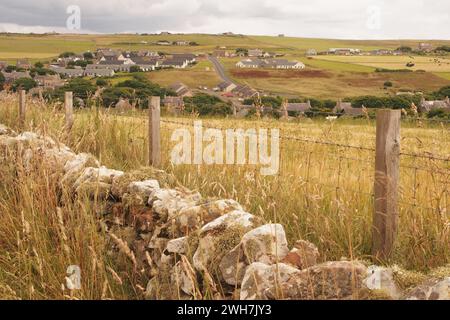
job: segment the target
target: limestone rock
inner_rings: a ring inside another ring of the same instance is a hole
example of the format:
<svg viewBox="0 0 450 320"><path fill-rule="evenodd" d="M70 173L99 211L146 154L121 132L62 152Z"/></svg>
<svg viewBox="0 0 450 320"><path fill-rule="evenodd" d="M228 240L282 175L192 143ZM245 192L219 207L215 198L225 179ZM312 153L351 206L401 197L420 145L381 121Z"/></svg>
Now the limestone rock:
<svg viewBox="0 0 450 320"><path fill-rule="evenodd" d="M197 287L196 278L195 272L185 257L182 257L182 259L176 263L172 269L171 278L172 285L173 284L183 292L188 295L195 296L197 291Z"/></svg>
<svg viewBox="0 0 450 320"><path fill-rule="evenodd" d="M443 279L432 279L428 280L424 283L410 290L405 296L405 300L450 300L450 277Z"/></svg>
<svg viewBox="0 0 450 320"><path fill-rule="evenodd" d="M173 189L158 189L153 191L149 197L148 204L152 207L154 212L158 214L163 221L168 221L166 220L171 219L182 209L188 207L195 206L201 200L201 196L197 193L188 193Z"/></svg>
<svg viewBox="0 0 450 320"><path fill-rule="evenodd" d="M200 237L198 247L193 257L194 268L200 271L202 270L217 271L211 269L218 269L221 261L224 256L240 243L243 235L254 227L255 227L258 221L254 216L246 212L234 210L212 221L201 228L199 233Z"/></svg>
<svg viewBox="0 0 450 320"><path fill-rule="evenodd" d="M186 237L180 237L182 238L173 239L168 242L167 245L166 249L169 253L184 254L188 251L188 238Z"/></svg>
<svg viewBox="0 0 450 320"><path fill-rule="evenodd" d="M91 154L85 153L80 153L75 156L75 158L67 162L64 166L64 170L66 173L80 171L86 167L98 167L100 166L98 162Z"/></svg>
<svg viewBox="0 0 450 320"><path fill-rule="evenodd" d="M151 179L152 180L139 181L133 182L128 185L127 192L130 194L136 194L140 196L145 199L146 203L148 199L148 198L152 192L159 189L159 184L157 180Z"/></svg>
<svg viewBox="0 0 450 320"><path fill-rule="evenodd" d="M76 189L81 185L89 182L94 183L99 182L111 185L113 178L123 175L123 172L107 168L103 166L98 168L89 167L84 169L82 173L79 177L75 182L73 186Z"/></svg>
<svg viewBox="0 0 450 320"><path fill-rule="evenodd" d="M211 231L223 228L225 229L234 226L238 226L244 228L250 228L254 226L255 217L251 214L243 211L238 210L234 210L210 222L202 227L200 231L203 234L207 233Z"/></svg>
<svg viewBox="0 0 450 320"><path fill-rule="evenodd" d="M236 210L243 210L239 203L233 200L218 200L205 203L200 205L189 207L183 208L174 216L176 229L177 235L183 235L187 232L189 232L197 229L206 223L208 223L217 218L229 212Z"/></svg>
<svg viewBox="0 0 450 320"><path fill-rule="evenodd" d="M362 264L358 262L346 261L330 261L302 270L297 276L292 278L285 282L280 284L279 288L271 288L267 294L269 298L276 298L280 295L286 299L295 299L299 300L310 299L318 299L322 300L335 299L346 299L357 298L360 291L363 286L363 280L367 275L367 268Z"/></svg>
<svg viewBox="0 0 450 320"><path fill-rule="evenodd" d="M375 290L380 291L384 293L392 299L398 299L402 295L401 291L398 287L394 280L393 269L376 266L370 266L368 269L368 274L364 281L364 285L370 290Z"/></svg>
<svg viewBox="0 0 450 320"><path fill-rule="evenodd" d="M313 244L304 240L300 240L295 243L294 247L285 257L282 262L292 265L300 269L304 269L312 266L317 264L317 261L320 255L317 247Z"/></svg>
<svg viewBox="0 0 450 320"><path fill-rule="evenodd" d="M239 245L226 254L225 254L220 263L219 268L224 281L228 284L234 286L241 285L243 279L245 274L246 269L248 265L245 259L241 243Z"/></svg>
<svg viewBox="0 0 450 320"><path fill-rule="evenodd" d="M259 262L255 262L248 266L243 279L240 294L240 300L265 300L269 299L268 295L269 291L275 291L275 288L286 282L299 276L301 271L289 265L281 263L273 265L269 265Z"/></svg>
<svg viewBox="0 0 450 320"><path fill-rule="evenodd" d="M249 264L256 262L262 262L267 264L271 264L282 260L289 252L287 241L283 226L279 224L266 224L250 231L243 236L242 243L243 250Z"/></svg>

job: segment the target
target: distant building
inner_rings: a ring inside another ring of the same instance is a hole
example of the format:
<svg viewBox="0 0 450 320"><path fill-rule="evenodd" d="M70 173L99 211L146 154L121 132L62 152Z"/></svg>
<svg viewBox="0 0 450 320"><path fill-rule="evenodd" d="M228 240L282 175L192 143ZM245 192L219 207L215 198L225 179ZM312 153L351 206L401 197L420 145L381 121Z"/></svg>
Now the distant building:
<svg viewBox="0 0 450 320"><path fill-rule="evenodd" d="M4 61L0 61L0 71L7 68L8 67L8 63Z"/></svg>
<svg viewBox="0 0 450 320"><path fill-rule="evenodd" d="M174 41L173 44L179 46L187 46L189 45L189 41L179 40L178 41Z"/></svg>
<svg viewBox="0 0 450 320"><path fill-rule="evenodd" d="M56 75L36 75L34 78L38 85L45 88L54 89L64 86L65 82L60 77L57 73Z"/></svg>
<svg viewBox="0 0 450 320"><path fill-rule="evenodd" d="M68 78L81 77L84 75L84 70L81 68L76 68L72 69L55 66L51 66L50 68L55 72L61 76L68 77Z"/></svg>
<svg viewBox="0 0 450 320"><path fill-rule="evenodd" d="M249 49L248 52L248 56L251 57L261 57L263 54L263 50L259 49Z"/></svg>
<svg viewBox="0 0 450 320"><path fill-rule="evenodd" d="M15 81L21 78L31 78L31 77L28 71L22 72L12 71L14 72L9 73L2 71L1 71L5 79L5 83L7 84L11 84Z"/></svg>
<svg viewBox="0 0 450 320"><path fill-rule="evenodd" d="M19 68L23 69L28 70L32 67L31 63L26 59L18 59L16 63L16 67Z"/></svg>
<svg viewBox="0 0 450 320"><path fill-rule="evenodd" d="M255 90L246 85L239 85L234 89L233 88L232 93L237 96L241 98L246 99L251 98L258 94L259 93Z"/></svg>
<svg viewBox="0 0 450 320"><path fill-rule="evenodd" d="M170 89L176 93L178 97L192 97L193 95L191 90L184 84L180 82L178 82L169 86L169 90Z"/></svg>
<svg viewBox="0 0 450 320"><path fill-rule="evenodd" d="M283 34L279 34L278 37L285 37L285 35Z"/></svg>
<svg viewBox="0 0 450 320"><path fill-rule="evenodd" d="M286 111L291 112L300 113L304 113L311 110L311 104L309 100L305 103L287 103L286 106Z"/></svg>
<svg viewBox="0 0 450 320"><path fill-rule="evenodd" d="M342 55L354 55L362 53L360 49L350 48L330 48L328 51L329 54Z"/></svg>
<svg viewBox="0 0 450 320"><path fill-rule="evenodd" d="M431 52L433 49L433 45L429 43L420 43L418 47L419 50L425 52Z"/></svg>
<svg viewBox="0 0 450 320"><path fill-rule="evenodd" d="M224 92L231 92L237 87L234 83L228 82L223 82L219 84L217 88L221 91Z"/></svg>
<svg viewBox="0 0 450 320"><path fill-rule="evenodd" d="M226 50L214 50L212 54L215 57L231 57L232 55L233 54Z"/></svg>
<svg viewBox="0 0 450 320"><path fill-rule="evenodd" d="M356 108L352 107L351 103L347 102L343 102L339 100L333 110L333 113L354 116L359 116L364 115L364 112L362 108Z"/></svg>
<svg viewBox="0 0 450 320"><path fill-rule="evenodd" d="M168 46L172 45L172 42L165 40L160 40L155 43L158 45L164 46Z"/></svg>
<svg viewBox="0 0 450 320"><path fill-rule="evenodd" d="M308 49L306 52L306 56L315 56L317 55L317 51L314 49Z"/></svg>
<svg viewBox="0 0 450 320"><path fill-rule="evenodd" d="M422 112L428 112L437 109L442 109L448 111L450 111L450 100L448 96L447 98L443 100L427 101L422 97L422 99L419 106L419 111Z"/></svg>
<svg viewBox="0 0 450 320"><path fill-rule="evenodd" d="M261 68L282 69L303 69L306 67L303 63L296 61L289 61L285 59L246 59L238 62L236 65L239 68Z"/></svg>
<svg viewBox="0 0 450 320"><path fill-rule="evenodd" d="M104 68L95 68L96 65L87 65L84 74L84 76L97 77L110 77L114 76L115 73L114 70L106 67Z"/></svg>

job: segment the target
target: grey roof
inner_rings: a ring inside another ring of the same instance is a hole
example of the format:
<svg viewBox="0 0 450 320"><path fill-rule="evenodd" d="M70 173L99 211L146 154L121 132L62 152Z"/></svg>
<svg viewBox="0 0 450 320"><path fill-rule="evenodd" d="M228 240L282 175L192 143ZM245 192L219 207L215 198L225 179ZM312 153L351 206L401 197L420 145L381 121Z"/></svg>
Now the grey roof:
<svg viewBox="0 0 450 320"><path fill-rule="evenodd" d="M305 112L311 109L311 105L309 101L305 103L288 103L286 106L287 111L296 112Z"/></svg>

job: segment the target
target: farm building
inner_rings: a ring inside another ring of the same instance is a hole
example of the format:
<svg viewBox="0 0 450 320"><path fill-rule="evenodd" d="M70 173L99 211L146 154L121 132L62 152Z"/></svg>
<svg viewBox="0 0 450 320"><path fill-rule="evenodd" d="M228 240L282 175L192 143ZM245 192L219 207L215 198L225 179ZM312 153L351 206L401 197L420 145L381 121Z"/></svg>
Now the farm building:
<svg viewBox="0 0 450 320"><path fill-rule="evenodd" d="M333 110L333 113L337 113L335 114L341 113L346 115L355 116L359 116L364 115L364 112L362 108L353 108L350 102L343 102L340 100L339 100Z"/></svg>
<svg viewBox="0 0 450 320"><path fill-rule="evenodd" d="M306 67L303 63L295 61L289 61L285 59L244 59L246 60L239 61L236 65L236 67L241 68L262 68L283 69L303 69Z"/></svg>
<svg viewBox="0 0 450 320"><path fill-rule="evenodd" d="M230 82L225 82L227 81L220 83L217 87L220 91L225 92L232 92L237 86L234 84Z"/></svg>
<svg viewBox="0 0 450 320"><path fill-rule="evenodd" d="M53 89L58 88L64 86L65 82L60 77L57 73L56 75L36 75L34 78L38 85L42 87L47 88Z"/></svg>
<svg viewBox="0 0 450 320"><path fill-rule="evenodd" d="M192 97L193 95L190 89L184 84L180 82L178 82L169 86L169 90L170 89L176 93L178 97Z"/></svg>
<svg viewBox="0 0 450 320"><path fill-rule="evenodd" d="M232 55L232 53L226 50L214 50L212 54L215 57L231 57Z"/></svg>
<svg viewBox="0 0 450 320"><path fill-rule="evenodd" d="M249 49L248 52L248 56L251 57L261 57L263 54L263 50L259 49Z"/></svg>
<svg viewBox="0 0 450 320"><path fill-rule="evenodd" d="M330 48L328 51L329 54L342 55L351 55L360 54L361 52L361 50L360 49L350 48Z"/></svg>
<svg viewBox="0 0 450 320"><path fill-rule="evenodd" d="M286 110L289 112L303 113L308 111L311 110L311 104L309 100L305 103L287 103L286 106Z"/></svg>
<svg viewBox="0 0 450 320"><path fill-rule="evenodd" d="M98 77L109 77L114 76L115 73L113 69L107 68L94 68L90 67L95 65L93 65L87 65L84 74L85 76Z"/></svg>
<svg viewBox="0 0 450 320"><path fill-rule="evenodd" d="M5 83L10 84L17 80L17 79L24 78L31 78L31 77L28 71L24 72L18 72L14 71L10 73L9 73L2 71L1 71L5 79Z"/></svg>
<svg viewBox="0 0 450 320"><path fill-rule="evenodd" d="M444 100L426 101L423 97L419 106L419 111L422 112L428 112L437 109L441 109L445 110L450 111L450 101L449 97L445 97L447 98Z"/></svg>
<svg viewBox="0 0 450 320"><path fill-rule="evenodd" d="M31 68L32 66L30 62L26 59L18 59L16 63L16 67L19 68L27 70Z"/></svg>
<svg viewBox="0 0 450 320"><path fill-rule="evenodd" d="M81 77L84 75L84 71L83 69L78 67L73 69L71 69L55 66L50 66L51 69L55 72L61 76L68 77L68 78Z"/></svg>
<svg viewBox="0 0 450 320"><path fill-rule="evenodd" d="M255 90L246 85L238 85L234 90L233 88L232 93L239 97L244 99L251 98L258 94L259 93Z"/></svg>

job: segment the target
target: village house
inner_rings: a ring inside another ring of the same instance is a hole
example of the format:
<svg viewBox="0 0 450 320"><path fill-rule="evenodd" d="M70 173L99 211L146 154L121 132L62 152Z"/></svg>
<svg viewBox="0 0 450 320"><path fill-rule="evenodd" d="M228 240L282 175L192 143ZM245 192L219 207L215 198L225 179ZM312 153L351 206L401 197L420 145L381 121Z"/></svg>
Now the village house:
<svg viewBox="0 0 450 320"><path fill-rule="evenodd" d="M242 60L237 63L236 62L236 67L241 68L260 68L262 65L262 60L258 59L246 59Z"/></svg>
<svg viewBox="0 0 450 320"><path fill-rule="evenodd" d="M193 95L191 90L184 84L180 82L178 82L169 86L169 89L173 91L177 94L178 97L192 97Z"/></svg>
<svg viewBox="0 0 450 320"><path fill-rule="evenodd" d="M117 60L122 61L126 60L126 58L121 52L109 49L99 49L101 50L97 51L97 57L99 61L108 61Z"/></svg>
<svg viewBox="0 0 450 320"><path fill-rule="evenodd" d="M251 57L261 57L263 54L263 50L259 49L249 49L248 52L248 56Z"/></svg>
<svg viewBox="0 0 450 320"><path fill-rule="evenodd" d="M8 63L4 61L0 61L0 70L3 70L7 68L8 67Z"/></svg>
<svg viewBox="0 0 450 320"><path fill-rule="evenodd" d="M5 79L5 83L7 84L11 84L18 79L23 78L31 78L31 77L28 71L22 72L12 71L14 72L9 73L2 71L1 71Z"/></svg>
<svg viewBox="0 0 450 320"><path fill-rule="evenodd" d="M179 46L187 46L189 45L189 41L179 40L175 41L174 40L173 44Z"/></svg>
<svg viewBox="0 0 450 320"><path fill-rule="evenodd" d="M145 57L134 57L130 59L132 60L131 61L143 71L154 71L159 65L159 59L155 58Z"/></svg>
<svg viewBox="0 0 450 320"><path fill-rule="evenodd" d="M336 105L333 110L333 113L338 114L342 114L352 116L359 116L364 115L364 113L363 108L354 108L350 102L343 102L339 99Z"/></svg>
<svg viewBox="0 0 450 320"><path fill-rule="evenodd" d="M431 52L433 49L433 45L429 43L420 43L418 46L419 51L426 52Z"/></svg>
<svg viewBox="0 0 450 320"><path fill-rule="evenodd" d="M328 54L343 55L356 55L361 53L361 51L360 49L350 48L331 48L328 50Z"/></svg>
<svg viewBox="0 0 450 320"><path fill-rule="evenodd" d="M233 83L225 81L225 82L220 83L217 87L221 92L227 92L225 93L232 92L237 86L237 85Z"/></svg>
<svg viewBox="0 0 450 320"><path fill-rule="evenodd" d="M443 100L427 101L422 97L419 107L419 111L424 113L427 112L437 109L442 109L448 111L450 111L450 100L448 96L447 98Z"/></svg>
<svg viewBox="0 0 450 320"><path fill-rule="evenodd" d="M277 56L277 53L273 52L264 52L262 56L265 58L273 58Z"/></svg>
<svg viewBox="0 0 450 320"><path fill-rule="evenodd" d="M84 75L84 71L82 68L78 67L72 69L55 66L51 65L50 68L51 69L55 72L61 76L70 78L81 77Z"/></svg>
<svg viewBox="0 0 450 320"><path fill-rule="evenodd" d="M306 52L306 56L315 56L317 55L317 51L314 49L308 49Z"/></svg>
<svg viewBox="0 0 450 320"><path fill-rule="evenodd" d="M303 114L306 112L311 110L311 104L309 100L305 103L286 103L286 111L289 112Z"/></svg>
<svg viewBox="0 0 450 320"><path fill-rule="evenodd" d="M231 57L232 55L232 53L226 50L214 50L212 54L212 56L220 58L221 57Z"/></svg>
<svg viewBox="0 0 450 320"><path fill-rule="evenodd" d="M116 60L109 60L107 61L102 61L101 60L99 64L97 64L98 68L109 69L113 70L116 72L130 72L130 69L133 64L134 66L134 63L129 63L125 64L124 61ZM93 64L89 66L92 68Z"/></svg>
<svg viewBox="0 0 450 320"><path fill-rule="evenodd" d="M184 106L185 108L183 97L177 97L167 96L162 100L163 104L167 109L168 112L174 113L178 113L184 110Z"/></svg>
<svg viewBox="0 0 450 320"><path fill-rule="evenodd" d="M47 89L55 89L64 86L65 82L66 81L62 80L58 74L54 75L35 75L34 79L38 85Z"/></svg>
<svg viewBox="0 0 450 320"><path fill-rule="evenodd" d="M113 69L105 68L98 68L94 67L97 65L87 65L85 70L84 72L84 76L95 77L110 77L114 76L115 73Z"/></svg>
<svg viewBox="0 0 450 320"><path fill-rule="evenodd" d="M303 69L306 67L303 63L295 61L289 61L285 59L246 59L238 62L236 65L239 68L262 68L283 69Z"/></svg>
<svg viewBox="0 0 450 320"><path fill-rule="evenodd" d="M256 95L258 94L258 92L250 87L246 85L238 85L234 90L233 88L232 93L237 96L243 99L247 99L252 98Z"/></svg>
<svg viewBox="0 0 450 320"><path fill-rule="evenodd" d="M188 66L188 62L186 60L182 59L169 58L162 61L161 66L161 67L166 68L176 68L178 69L185 68Z"/></svg>
<svg viewBox="0 0 450 320"><path fill-rule="evenodd" d="M29 70L32 66L30 62L26 59L18 59L16 63L16 67L22 69Z"/></svg>
<svg viewBox="0 0 450 320"><path fill-rule="evenodd" d="M172 45L172 42L165 40L160 40L156 42L156 45L164 46L168 46Z"/></svg>

